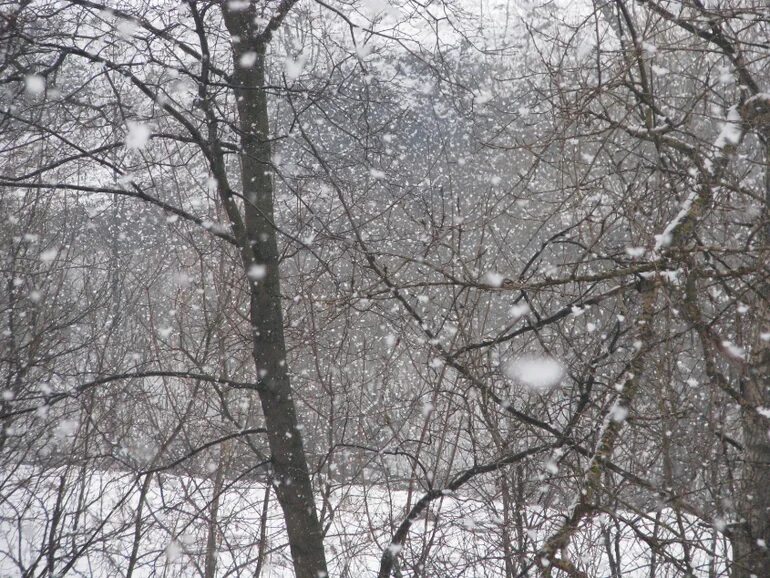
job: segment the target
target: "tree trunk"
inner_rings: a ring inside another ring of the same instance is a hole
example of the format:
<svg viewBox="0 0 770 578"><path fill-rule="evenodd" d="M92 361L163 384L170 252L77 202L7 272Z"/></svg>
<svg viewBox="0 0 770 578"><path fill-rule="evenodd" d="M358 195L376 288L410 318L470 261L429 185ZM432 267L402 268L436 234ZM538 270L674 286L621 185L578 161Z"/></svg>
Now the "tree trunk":
<svg viewBox="0 0 770 578"><path fill-rule="evenodd" d="M763 336L764 332L770 331L770 283L762 280L756 288L755 315L758 321L759 330L753 334L756 348L747 379L742 383L741 393L743 400L741 412L741 422L744 447L740 494L737 503L740 520L731 537L733 551L732 578L745 578L770 576L770 481L770 416L766 413L770 407L770 343ZM762 244L758 266L759 273L767 273L767 258L770 251L770 125L764 125L758 131L765 142L765 205L763 213L764 223L759 239Z"/></svg>
<svg viewBox="0 0 770 578"><path fill-rule="evenodd" d="M239 116L242 150L240 154L246 236L251 246L253 262L243 258L251 289L250 315L253 331L253 357L261 385L259 392L272 458L276 496L283 510L296 578L316 578L327 575L322 529L317 516L307 461L294 404L286 360L278 266L279 262L273 211L273 185L270 173L271 153L265 84L265 50L269 35L260 35L254 22L255 12L252 5L248 10L231 11L227 6L223 11L225 24L232 38L234 66L233 81Z"/></svg>
<svg viewBox="0 0 770 578"><path fill-rule="evenodd" d="M216 578L216 574L219 555L218 554L218 544L219 520L218 516L221 500L221 496L225 480L225 471L228 467L229 460L225 455L229 450L229 444L224 444L212 485L212 497L209 512L209 516L207 532L207 539L204 568L204 578Z"/></svg>
<svg viewBox="0 0 770 578"><path fill-rule="evenodd" d="M733 553L732 578L745 578L770 576L770 556L767 549L770 544L770 445L768 437L770 433L770 419L761 415L754 409L744 408L742 418L743 440L744 449L743 456L742 488L738 503L738 508L741 519L733 534L732 541ZM751 380L744 389L744 398L755 408L762 407L761 399L768 399L767 390L768 380ZM765 350L761 360L765 375L770 369L770 351Z"/></svg>

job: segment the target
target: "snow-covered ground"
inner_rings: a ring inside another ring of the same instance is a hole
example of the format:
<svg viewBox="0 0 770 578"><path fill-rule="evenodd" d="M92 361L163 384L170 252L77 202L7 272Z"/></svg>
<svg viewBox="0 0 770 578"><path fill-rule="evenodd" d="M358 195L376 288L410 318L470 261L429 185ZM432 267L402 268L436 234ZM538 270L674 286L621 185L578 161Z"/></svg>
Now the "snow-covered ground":
<svg viewBox="0 0 770 578"><path fill-rule="evenodd" d="M139 538L133 577L183 577L204 575L212 492L212 480L163 474L153 476L141 509L141 526L136 521L144 478L120 471L96 472L73 467L45 471L24 467L0 473L0 577L44 575L53 562L53 575L107 577L126 576L138 532ZM688 565L698 577L726 576L724 538L709 526L665 510L644 515L625 512L595 516L577 535L569 552L570 559L589 576L612 576L612 566L618 564L623 577L669 577L689 575ZM412 563L423 556L424 576L504 577L502 504L448 495L435 504L430 515L416 522L402 552L404 577L412 575ZM332 577L375 576L382 550L388 545L393 528L404 515L408 493L358 485L333 490L325 504L319 503L328 533L326 543ZM217 576L254 576L260 551L261 519L265 504L265 486L256 482L226 482L217 517ZM280 578L292 576L278 502L271 495L266 508L263 577ZM558 512L530 506L520 513L524 537L513 535L513 544L522 544L528 554L516 561L529 560L550 530L563 519ZM686 541L672 541L676 534L688 536ZM335 515L328 515L330 504Z"/></svg>

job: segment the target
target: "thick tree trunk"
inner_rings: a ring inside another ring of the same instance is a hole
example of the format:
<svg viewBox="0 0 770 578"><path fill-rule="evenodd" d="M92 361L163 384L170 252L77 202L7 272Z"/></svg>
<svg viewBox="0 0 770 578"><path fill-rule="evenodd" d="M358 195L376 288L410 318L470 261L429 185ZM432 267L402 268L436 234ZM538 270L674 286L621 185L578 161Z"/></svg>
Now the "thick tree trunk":
<svg viewBox="0 0 770 578"><path fill-rule="evenodd" d="M738 501L738 507L741 518L733 533L732 541L733 553L732 578L770 577L770 507L770 420L753 409L745 408L743 412L742 422L744 451L741 494ZM744 399L755 408L767 407L768 392L770 365L770 351L765 350L762 359L762 367L765 379L752 380L744 389Z"/></svg>
<svg viewBox="0 0 770 578"><path fill-rule="evenodd" d="M755 290L757 301L753 311L759 326L753 340L756 345L749 374L742 387L743 406L742 410L743 460L741 493L737 502L740 519L732 535L733 561L731 574L732 578L770 577L770 415L766 414L770 407L770 344L760 334L770 330L770 284L762 281ZM770 126L764 126L761 132L765 140L765 206L763 214L765 221L760 238L764 246L760 252L759 269L762 274L768 266L767 256L770 252Z"/></svg>
<svg viewBox="0 0 770 578"><path fill-rule="evenodd" d="M231 11L225 7L224 20L232 39L234 66L233 80L239 115L242 149L240 157L245 219L245 233L252 250L245 249L244 254L251 254L254 259L244 258L251 290L250 315L253 331L253 356L261 385L259 392L272 458L276 494L283 511L296 578L318 578L327 574L321 525L318 520L301 432L298 423L287 366L279 282L278 254L273 205L273 185L270 173L270 148L264 64L267 36L259 34L254 23L254 9Z"/></svg>

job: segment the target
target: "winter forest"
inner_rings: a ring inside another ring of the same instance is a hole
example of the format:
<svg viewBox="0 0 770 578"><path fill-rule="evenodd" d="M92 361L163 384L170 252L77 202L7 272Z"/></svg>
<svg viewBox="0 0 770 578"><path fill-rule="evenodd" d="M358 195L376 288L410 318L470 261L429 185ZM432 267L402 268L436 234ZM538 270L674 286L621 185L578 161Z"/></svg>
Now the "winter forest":
<svg viewBox="0 0 770 578"><path fill-rule="evenodd" d="M769 578L770 565L770 4L761 0L13 0L0 5L0 577L505 578Z"/></svg>

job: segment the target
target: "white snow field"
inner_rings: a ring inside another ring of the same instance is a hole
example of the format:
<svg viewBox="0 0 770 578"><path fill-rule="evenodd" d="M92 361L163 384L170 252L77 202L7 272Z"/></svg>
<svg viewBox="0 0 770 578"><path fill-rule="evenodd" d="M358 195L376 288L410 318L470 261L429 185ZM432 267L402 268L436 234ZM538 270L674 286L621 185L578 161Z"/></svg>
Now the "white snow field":
<svg viewBox="0 0 770 578"><path fill-rule="evenodd" d="M131 575L135 577L183 577L204 576L212 491L212 480L165 474L153 475L140 510L139 503L144 478L120 471L96 472L76 467L42 470L26 466L0 474L0 578L23 576L70 576L113 577ZM727 575L725 555L728 551L725 538L710 525L663 510L647 514L615 513L614 520L604 514L594 516L574 539L567 556L590 577L659 578L689 576L708 578ZM403 577L414 575L415 564L420 560L423 576L504 577L502 504L458 495L443 497L433 503L431 514L416 521L401 553ZM381 487L356 485L332 490L325 504L319 503L327 533L326 545L332 577L376 576L382 550L388 546L393 529L403 518L408 496L406 491L388 492ZM217 576L255 576L260 550L261 519L265 504L265 486L255 481L226 482L217 516ZM558 511L528 506L513 523L513 545L526 551L516 562L531 561L544 538L563 518ZM277 501L270 495L265 522L264 557L260 577L279 578L293 576ZM515 568L520 575L537 576L533 567L527 575L523 565ZM675 540L675 535L686 535L686 541ZM135 563L129 562L136 548ZM422 495L416 492L412 504ZM329 517L330 504L335 514Z"/></svg>

